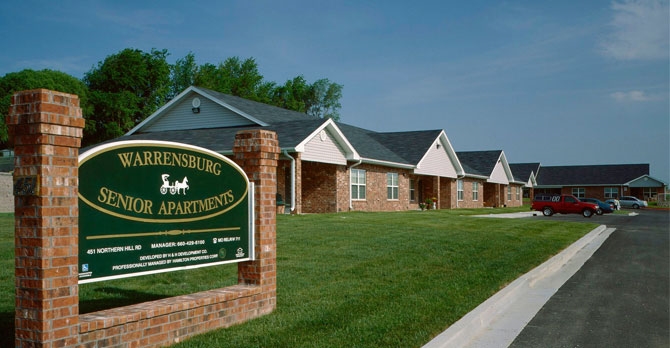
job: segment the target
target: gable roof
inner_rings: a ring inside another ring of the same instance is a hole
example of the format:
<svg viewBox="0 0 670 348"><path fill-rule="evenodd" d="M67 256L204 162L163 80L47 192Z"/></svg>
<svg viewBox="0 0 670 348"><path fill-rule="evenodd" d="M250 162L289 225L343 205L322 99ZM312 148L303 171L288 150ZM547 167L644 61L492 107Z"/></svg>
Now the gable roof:
<svg viewBox="0 0 670 348"><path fill-rule="evenodd" d="M417 169L421 161L435 161L435 144L439 145L439 162L449 162L449 165L442 164L426 171L449 177L462 174L463 170L457 156L443 130L434 130L380 133L327 119L323 119L297 112L199 87L191 86L185 90L123 136L110 141L131 140L159 140L180 142L202 147L221 153L232 153L235 134L240 130L261 129L271 130L277 133L280 147L283 151L304 152L309 141L320 132L327 129L328 133L342 150L347 160L411 169ZM201 107L191 109L191 101L195 98L203 99Z"/></svg>
<svg viewBox="0 0 670 348"><path fill-rule="evenodd" d="M465 176L481 178L486 178L488 182L506 184L511 182L522 183L515 180L512 173L503 150L490 150L486 151L464 151L456 153L463 168Z"/></svg>
<svg viewBox="0 0 670 348"><path fill-rule="evenodd" d="M501 155L502 150L495 150L491 151L460 151L456 153L464 169L466 175L472 175L489 177L493 171Z"/></svg>
<svg viewBox="0 0 670 348"><path fill-rule="evenodd" d="M542 166L539 174L537 178L538 187L574 186L577 185L583 186L620 185L624 185L629 182L645 175L649 175L649 164L619 164L615 165L589 165L567 166Z"/></svg>
<svg viewBox="0 0 670 348"><path fill-rule="evenodd" d="M532 184L534 187L537 183L536 178L539 173L540 167L540 163L515 163L513 164L509 164L510 169L512 172L515 181L519 182L523 182L527 184Z"/></svg>

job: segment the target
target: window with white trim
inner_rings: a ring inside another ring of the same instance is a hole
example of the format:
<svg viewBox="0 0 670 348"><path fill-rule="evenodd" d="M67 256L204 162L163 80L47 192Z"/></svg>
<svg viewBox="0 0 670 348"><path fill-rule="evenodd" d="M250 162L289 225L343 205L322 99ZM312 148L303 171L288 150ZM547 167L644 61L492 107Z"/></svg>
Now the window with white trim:
<svg viewBox="0 0 670 348"><path fill-rule="evenodd" d="M512 197L511 186L508 185L507 188L507 200L510 201L511 201Z"/></svg>
<svg viewBox="0 0 670 348"><path fill-rule="evenodd" d="M414 179L410 179L409 181L410 199L412 202L416 201L416 192L415 187L416 183Z"/></svg>
<svg viewBox="0 0 670 348"><path fill-rule="evenodd" d="M473 182L472 185L472 200L474 201L478 201L479 193L479 182Z"/></svg>
<svg viewBox="0 0 670 348"><path fill-rule="evenodd" d="M398 200L398 173L387 173L387 199L390 200Z"/></svg>
<svg viewBox="0 0 670 348"><path fill-rule="evenodd" d="M585 198L585 188L572 188L572 195L578 198Z"/></svg>
<svg viewBox="0 0 670 348"><path fill-rule="evenodd" d="M457 181L457 199L458 201L462 201L464 198L464 193L463 180L459 179Z"/></svg>
<svg viewBox="0 0 670 348"><path fill-rule="evenodd" d="M605 199L609 199L618 198L618 188L616 187L605 187L604 190L604 197Z"/></svg>
<svg viewBox="0 0 670 348"><path fill-rule="evenodd" d="M521 200L521 187L517 186L515 187L516 191L516 200L519 201Z"/></svg>
<svg viewBox="0 0 670 348"><path fill-rule="evenodd" d="M643 199L648 200L656 196L657 195L656 188L649 187L645 187L644 189L643 187Z"/></svg>
<svg viewBox="0 0 670 348"><path fill-rule="evenodd" d="M359 169L351 169L350 178L351 176L351 198L354 200L366 200L366 171Z"/></svg>

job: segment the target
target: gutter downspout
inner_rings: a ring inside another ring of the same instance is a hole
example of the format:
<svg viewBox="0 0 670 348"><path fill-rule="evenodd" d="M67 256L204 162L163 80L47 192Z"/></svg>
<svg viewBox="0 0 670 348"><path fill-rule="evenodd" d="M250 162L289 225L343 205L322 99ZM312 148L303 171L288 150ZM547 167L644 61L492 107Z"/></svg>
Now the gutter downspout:
<svg viewBox="0 0 670 348"><path fill-rule="evenodd" d="M350 191L349 200L349 205L350 211L353 210L353 201L351 192ZM359 165L362 163L362 159L356 163L349 167L350 170ZM351 188L351 170L350 172L350 190Z"/></svg>
<svg viewBox="0 0 670 348"><path fill-rule="evenodd" d="M282 151L286 157L287 156L291 161L291 203L290 210L292 213L295 209L295 187L296 169L295 158L290 155L289 154L287 150Z"/></svg>

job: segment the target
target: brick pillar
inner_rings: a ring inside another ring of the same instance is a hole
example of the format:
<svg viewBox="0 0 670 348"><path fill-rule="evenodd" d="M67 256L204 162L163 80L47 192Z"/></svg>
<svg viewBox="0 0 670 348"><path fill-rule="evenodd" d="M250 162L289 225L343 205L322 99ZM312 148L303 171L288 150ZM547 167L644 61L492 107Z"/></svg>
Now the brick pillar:
<svg viewBox="0 0 670 348"><path fill-rule="evenodd" d="M239 131L236 135L233 149L235 162L241 166L255 186L255 230L255 250L256 260L238 263L238 283L260 285L270 301L274 301L276 297L276 199L277 177L277 164L280 150L278 144L276 133L262 130Z"/></svg>
<svg viewBox="0 0 670 348"><path fill-rule="evenodd" d="M15 200L15 280L16 287L15 334L16 347L52 347L71 346L77 344L79 330L78 287L78 155L84 124L77 96L42 89L14 93L7 120L9 139L15 150L14 190Z"/></svg>

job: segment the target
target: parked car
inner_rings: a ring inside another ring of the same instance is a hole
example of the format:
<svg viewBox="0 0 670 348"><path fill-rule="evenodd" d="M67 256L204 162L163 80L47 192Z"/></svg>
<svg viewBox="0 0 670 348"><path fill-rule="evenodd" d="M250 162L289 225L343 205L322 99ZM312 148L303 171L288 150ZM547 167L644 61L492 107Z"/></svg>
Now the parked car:
<svg viewBox="0 0 670 348"><path fill-rule="evenodd" d="M580 198L580 201L585 202L596 204L598 207L596 211L597 216L598 215L602 215L605 213L611 213L615 210L613 204L607 203L594 198Z"/></svg>
<svg viewBox="0 0 670 348"><path fill-rule="evenodd" d="M633 196L623 196L619 198L620 206L623 208L628 208L639 209L642 207L647 207L648 203Z"/></svg>
<svg viewBox="0 0 670 348"><path fill-rule="evenodd" d="M577 198L571 195L539 194L535 196L531 206L531 210L540 211L546 216L550 216L555 213L566 214L582 214L584 217L589 218L598 211L598 205L586 202L582 202Z"/></svg>

